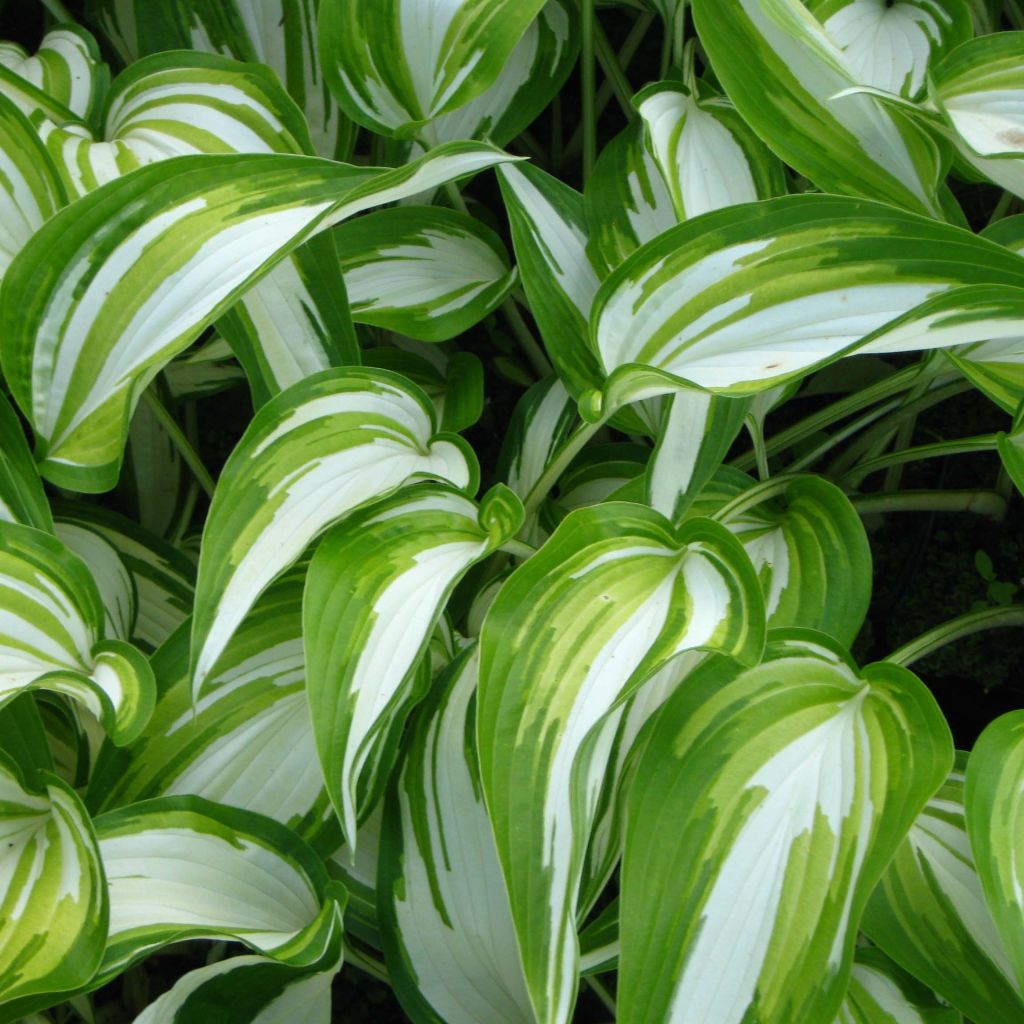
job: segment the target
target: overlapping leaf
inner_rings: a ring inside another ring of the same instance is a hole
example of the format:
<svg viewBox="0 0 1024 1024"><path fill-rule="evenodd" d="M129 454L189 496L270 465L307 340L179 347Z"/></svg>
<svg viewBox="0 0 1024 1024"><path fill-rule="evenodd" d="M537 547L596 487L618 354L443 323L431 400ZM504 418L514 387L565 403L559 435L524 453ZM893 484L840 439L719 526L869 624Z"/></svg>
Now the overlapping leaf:
<svg viewBox="0 0 1024 1024"><path fill-rule="evenodd" d="M905 669L878 664L859 672L821 633L774 640L762 665L746 670L725 659L711 659L672 695L653 724L630 790L622 882L618 1018L627 1024L653 1020L734 1024L753 1019L777 1021L831 1020L840 1009L851 967L858 920L871 889L920 810L952 764L952 744L947 725L928 690Z"/></svg>
<svg viewBox="0 0 1024 1024"><path fill-rule="evenodd" d="M577 984L576 898L593 812L614 728L604 727L607 714L649 675L684 650L701 647L727 651L744 660L757 659L762 641L761 600L751 565L735 540L722 527L695 519L676 531L660 515L641 506L611 503L570 514L539 553L520 566L503 585L482 629L478 723L482 781L508 888L530 995L538 1021L566 1021Z"/></svg>
<svg viewBox="0 0 1024 1024"><path fill-rule="evenodd" d="M851 973L849 987L835 1024L940 1024L961 1024L962 1019L958 1011L940 1003L932 993L877 950L862 947L857 952Z"/></svg>

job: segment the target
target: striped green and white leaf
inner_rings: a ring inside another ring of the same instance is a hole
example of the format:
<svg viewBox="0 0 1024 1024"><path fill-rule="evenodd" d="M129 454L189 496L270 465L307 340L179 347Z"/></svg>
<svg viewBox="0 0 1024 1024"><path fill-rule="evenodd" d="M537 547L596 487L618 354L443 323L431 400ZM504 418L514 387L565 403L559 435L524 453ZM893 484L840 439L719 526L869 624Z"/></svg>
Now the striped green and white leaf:
<svg viewBox="0 0 1024 1024"><path fill-rule="evenodd" d="M576 903L589 832L617 721L607 715L647 678L682 651L699 648L723 650L749 663L759 656L763 641L763 609L755 574L739 544L719 525L696 519L675 530L660 514L638 505L609 503L570 514L540 551L517 569L502 587L484 622L482 633L478 727L482 781L502 863L531 998L538 1021L551 1024L568 1020L577 982Z"/></svg>
<svg viewBox="0 0 1024 1024"><path fill-rule="evenodd" d="M107 931L107 912L103 872L92 824L78 797L70 787L55 776L43 773L36 784L29 785L5 754L0 754L0 987L0 1002L44 996L48 993L74 989L88 982L99 964Z"/></svg>
<svg viewBox="0 0 1024 1024"><path fill-rule="evenodd" d="M781 159L825 191L876 199L929 216L942 217L938 191L944 170L938 146L906 113L860 91L834 100L835 94L862 84L848 60L800 0L740 0L726 5L715 0L693 0L693 14L699 35L716 75L744 119Z"/></svg>
<svg viewBox="0 0 1024 1024"><path fill-rule="evenodd" d="M164 370L164 376L174 400L203 398L228 389L245 379L245 373L236 362L230 344L222 337L216 334L209 342L197 346L189 352L170 363Z"/></svg>
<svg viewBox="0 0 1024 1024"><path fill-rule="evenodd" d="M52 531L53 521L48 502L20 422L6 397L0 394L0 520L21 523L46 531Z"/></svg>
<svg viewBox="0 0 1024 1024"><path fill-rule="evenodd" d="M379 856L383 823L383 799L364 822L359 826L357 847L354 851L343 845L330 856L330 870L334 876L340 875L349 895L345 916L345 935L356 938L376 951L383 949L383 941L379 924L377 887L379 871Z"/></svg>
<svg viewBox="0 0 1024 1024"><path fill-rule="evenodd" d="M111 738L119 745L131 741L144 726L153 708L155 687L149 664L139 651L123 641L105 638L104 610L99 589L84 562L56 538L33 528L11 523L0 523L0 703L5 703L28 689L46 689L75 698L100 720Z"/></svg>
<svg viewBox="0 0 1024 1024"><path fill-rule="evenodd" d="M102 134L96 139L79 125L61 126L50 121L41 124L41 134L53 160L64 175L70 195L82 195L138 167L177 156L201 153L308 152L311 147L303 118L272 73L261 65L243 64L211 54L178 52L148 57L130 66L114 83L106 108Z"/></svg>
<svg viewBox="0 0 1024 1024"><path fill-rule="evenodd" d="M0 326L4 330L0 353L10 387L37 434L37 455L44 476L77 490L105 491L115 483L122 456L127 420L141 392L157 372L289 252L314 233L373 206L398 199L509 158L483 143L461 143L439 148L415 164L389 171L366 170L308 157L264 155L232 156L193 156L143 168L90 194L47 222L16 257L0 290ZM224 271L211 275L209 260Z"/></svg>
<svg viewBox="0 0 1024 1024"><path fill-rule="evenodd" d="M65 202L65 191L59 175L32 124L11 100L0 93L0 280L17 253L22 249L29 239Z"/></svg>
<svg viewBox="0 0 1024 1024"><path fill-rule="evenodd" d="M547 0L536 19L532 21L504 64L493 84L467 103L435 119L426 133L441 142L463 139L487 139L500 147L506 145L532 123L545 108L564 83L576 60L579 48L578 16L571 0Z"/></svg>
<svg viewBox="0 0 1024 1024"><path fill-rule="evenodd" d="M380 868L382 921L389 975L405 1010L414 1021L474 1024L484 1020L512 1024L533 1024L534 1018L520 960L506 888L480 785L474 726L478 675L477 651L465 652L440 680L419 713L402 769L387 802Z"/></svg>
<svg viewBox="0 0 1024 1024"><path fill-rule="evenodd" d="M682 390L661 400L661 421L645 476L645 502L674 522L680 518L720 467L743 426L751 404L749 399L737 398L694 390Z"/></svg>
<svg viewBox="0 0 1024 1024"><path fill-rule="evenodd" d="M641 120L636 119L602 150L584 190L584 206L589 237L588 250L592 262L600 269L602 277L621 263L643 244L678 223L673 200L659 167L645 143L645 130Z"/></svg>
<svg viewBox="0 0 1024 1024"><path fill-rule="evenodd" d="M968 837L964 811L964 773L967 755L958 753L955 768L921 812L868 901L861 927L872 941L909 972L978 1024L997 1024L1024 1016L1024 1005L1006 949L987 906Z"/></svg>
<svg viewBox="0 0 1024 1024"><path fill-rule="evenodd" d="M651 456L651 448L631 441L590 445L576 458L560 479L557 507L568 511L595 505L607 500L615 500L643 502L643 475Z"/></svg>
<svg viewBox="0 0 1024 1024"><path fill-rule="evenodd" d="M125 750L106 748L93 774L89 792L90 808L104 810L156 797L193 795L274 818L312 843L324 832L330 811L315 746L306 697L301 615L303 577L290 575L267 590L235 634L209 676L206 693L193 705L190 682L188 626L181 627L153 656L154 673L160 682L160 694L152 719L141 737Z"/></svg>
<svg viewBox="0 0 1024 1024"><path fill-rule="evenodd" d="M405 207L377 211L338 228L334 234L354 321L384 328L424 341L444 341L459 335L492 313L504 301L517 278L499 237L479 221L459 211L432 207Z"/></svg>
<svg viewBox="0 0 1024 1024"><path fill-rule="evenodd" d="M188 0L98 0L94 14L117 53L129 64L146 55L170 49L190 49L229 56L242 61L263 63L272 69L304 113L319 156L347 160L351 144L351 124L341 114L322 77L316 51L317 19L316 0Z"/></svg>
<svg viewBox="0 0 1024 1024"><path fill-rule="evenodd" d="M555 178L528 164L499 170L499 179L509 220L517 264L532 313L541 332L547 354L570 394L574 397L598 384L602 375L596 359L587 342L587 325L601 279L588 253L588 234L582 196Z"/></svg>
<svg viewBox="0 0 1024 1024"><path fill-rule="evenodd" d="M289 829L266 817L192 797L165 797L122 808L94 819L108 890L110 910L109 936L103 961L94 984L102 984L162 945L191 938L224 938L244 943L255 951L294 966L308 966L321 960L341 925L344 890L329 881L321 859Z"/></svg>
<svg viewBox="0 0 1024 1024"><path fill-rule="evenodd" d="M932 993L878 950L864 947L857 950L847 993L835 1024L961 1024L963 1017L954 1009L940 1003Z"/></svg>
<svg viewBox="0 0 1024 1024"><path fill-rule="evenodd" d="M0 66L34 87L84 121L91 120L102 103L110 77L108 67L102 62L96 41L86 30L76 25L64 24L49 31L43 38L38 50L33 56L17 43L0 40ZM0 81L0 93L5 93L4 85Z"/></svg>
<svg viewBox="0 0 1024 1024"><path fill-rule="evenodd" d="M336 931L337 940L320 963L311 968L297 968L262 956L237 956L190 971L134 1019L133 1024L205 1024L212 1019L224 1024L331 1024L331 989L334 978L341 966L341 928Z"/></svg>
<svg viewBox="0 0 1024 1024"><path fill-rule="evenodd" d="M442 6L424 6L412 0L322 0L319 11L319 52L325 78L339 104L354 120L376 132L409 137L441 115L465 105L495 83L520 40L544 6L544 0L455 0Z"/></svg>
<svg viewBox="0 0 1024 1024"><path fill-rule="evenodd" d="M1024 195L1024 87L1024 32L1001 32L971 40L958 47L935 68L930 99L950 125L958 153L975 171L1018 195Z"/></svg>
<svg viewBox="0 0 1024 1024"><path fill-rule="evenodd" d="M94 530L76 523L58 519L54 525L54 533L61 542L86 565L97 587L103 608L104 634L107 638L129 641L133 634L137 611L134 581L114 545Z"/></svg>
<svg viewBox="0 0 1024 1024"><path fill-rule="evenodd" d="M623 402L666 392L688 381L718 393L751 394L797 379L814 368L851 352L883 352L949 346L985 338L1020 335L1023 260L1005 248L958 228L879 204L833 196L801 195L727 208L679 225L641 248L605 280L596 299L591 324L594 347L607 375L602 416Z"/></svg>
<svg viewBox="0 0 1024 1024"><path fill-rule="evenodd" d="M403 491L334 526L319 545L309 567L304 608L309 707L324 777L349 848L356 848L357 819L372 810L374 796L364 777L387 753L388 741L400 728L416 699L417 668L453 589L469 568L516 534L523 522L522 504L505 485L496 485L478 505L452 486L425 484Z"/></svg>
<svg viewBox="0 0 1024 1024"><path fill-rule="evenodd" d="M200 696L207 675L259 594L324 531L364 504L391 494L410 480L436 478L470 494L477 489L479 477L475 456L459 435L437 434L434 409L420 390L399 376L382 370L347 368L314 375L276 396L257 413L226 464L213 499L203 535L192 636L193 692Z"/></svg>
<svg viewBox="0 0 1024 1024"><path fill-rule="evenodd" d="M928 71L944 54L973 36L973 27L969 7L962 0L813 0L808 7L821 23L827 35L842 53L850 70L860 83L909 98L918 96L924 88Z"/></svg>
<svg viewBox="0 0 1024 1024"><path fill-rule="evenodd" d="M931 694L908 670L880 663L859 671L823 633L776 634L761 665L748 669L722 658L710 658L673 694L654 721L629 793L621 895L618 1019L628 1024L650 1021L738 1024L745 1020L832 1021L845 995L859 920L866 899L921 808L942 781L954 758L949 729Z"/></svg>
<svg viewBox="0 0 1024 1024"><path fill-rule="evenodd" d="M459 433L472 426L479 420L484 408L484 373L482 361L473 353L453 350L449 347L391 335L391 347L379 347L362 351L362 363L399 373L418 386L433 402L441 430Z"/></svg>
<svg viewBox="0 0 1024 1024"><path fill-rule="evenodd" d="M643 89L635 98L634 103L645 126L646 142L668 188L678 221L728 206L786 194L786 183L781 163L753 133L729 102L720 98L700 99L679 82L660 82Z"/></svg>
<svg viewBox="0 0 1024 1024"><path fill-rule="evenodd" d="M1024 789L1024 712L1015 711L1001 716L983 730L967 762L964 793L966 823L978 877L1017 982L1018 991L1024 991L1024 901L1021 897L1022 862L1024 858L1024 817L1022 813L1022 793Z"/></svg>
<svg viewBox="0 0 1024 1024"><path fill-rule="evenodd" d="M195 566L187 557L166 541L152 534L137 524L109 510L80 504L57 506L61 521L91 530L113 545L132 578L137 610L131 641L145 651L155 650L191 613L194 595Z"/></svg>
<svg viewBox="0 0 1024 1024"><path fill-rule="evenodd" d="M764 488L739 471L726 467L719 471L692 508L693 514L713 516L729 528L743 545L760 578L770 628L801 627L820 630L843 644L851 645L860 631L870 603L872 570L871 548L860 517L843 491L820 476L804 475L793 477L775 497L766 497Z"/></svg>

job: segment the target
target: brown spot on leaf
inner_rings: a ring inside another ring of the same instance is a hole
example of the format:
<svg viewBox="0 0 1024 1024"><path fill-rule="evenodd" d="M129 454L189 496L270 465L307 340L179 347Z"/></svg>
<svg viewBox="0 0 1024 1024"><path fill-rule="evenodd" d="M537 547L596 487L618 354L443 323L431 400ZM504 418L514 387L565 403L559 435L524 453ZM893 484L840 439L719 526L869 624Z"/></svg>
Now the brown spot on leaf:
<svg viewBox="0 0 1024 1024"><path fill-rule="evenodd" d="M1024 131L1016 128L1008 128L998 133L997 137L1013 149L1024 149Z"/></svg>

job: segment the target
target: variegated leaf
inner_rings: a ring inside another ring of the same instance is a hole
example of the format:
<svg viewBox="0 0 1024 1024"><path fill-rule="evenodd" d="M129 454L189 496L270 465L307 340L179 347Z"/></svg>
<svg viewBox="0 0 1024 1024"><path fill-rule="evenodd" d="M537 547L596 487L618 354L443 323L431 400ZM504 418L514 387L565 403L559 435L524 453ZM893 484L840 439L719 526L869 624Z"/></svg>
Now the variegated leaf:
<svg viewBox="0 0 1024 1024"><path fill-rule="evenodd" d="M478 727L482 779L508 889L530 994L538 1021L548 1024L567 1021L577 982L576 897L590 829L616 721L607 726L609 712L661 666L686 649L722 649L748 662L758 658L763 640L762 604L751 565L735 540L719 525L693 520L676 531L658 513L638 505L609 503L570 514L540 551L509 576L488 613L482 630Z"/></svg>
<svg viewBox="0 0 1024 1024"><path fill-rule="evenodd" d="M463 139L487 139L500 146L505 146L525 129L548 104L565 81L575 63L579 48L578 19L572 0L547 0L536 19L532 21L504 64L493 84L467 103L434 119L428 133L441 142Z"/></svg>
<svg viewBox="0 0 1024 1024"><path fill-rule="evenodd" d="M21 523L46 531L52 531L53 524L50 508L20 422L6 397L0 394L0 520Z"/></svg>
<svg viewBox="0 0 1024 1024"><path fill-rule="evenodd" d="M443 677L419 713L403 767L388 798L381 857L381 902L386 956L391 979L407 1013L417 1022L533 1024L534 1018L520 960L506 889L479 781L474 726L478 674L477 651L465 652Z"/></svg>
<svg viewBox="0 0 1024 1024"><path fill-rule="evenodd" d="M40 227L64 204L65 195L63 183L36 131L16 105L0 93L0 280L16 255Z"/></svg>
<svg viewBox="0 0 1024 1024"><path fill-rule="evenodd" d="M165 367L164 375L172 396L175 400L207 397L234 386L245 378L245 373L236 362L230 344L222 337L216 334L209 342L197 346Z"/></svg>
<svg viewBox="0 0 1024 1024"><path fill-rule="evenodd" d="M923 89L930 66L952 48L972 37L973 29L970 12L963 0L813 0L808 6L843 55L851 72L860 83L906 97L916 97Z"/></svg>
<svg viewBox="0 0 1024 1024"><path fill-rule="evenodd" d="M364 210L506 159L498 150L473 142L441 147L417 163L391 171L370 171L308 157L267 155L186 157L146 167L96 190L50 220L19 253L0 287L1 355L9 384L37 433L37 456L45 476L77 490L106 490L115 483L122 456L127 419L141 391L165 363L187 347L204 328L309 235ZM225 269L211 275L210 261Z"/></svg>
<svg viewBox="0 0 1024 1024"><path fill-rule="evenodd" d="M95 827L108 887L110 918L108 944L94 985L106 982L151 952L171 942L192 938L229 938L283 963L304 967L321 961L340 926L345 891L329 880L321 859L290 830L266 817L192 797L166 797L129 806L97 817Z"/></svg>
<svg viewBox="0 0 1024 1024"><path fill-rule="evenodd" d="M655 159L644 142L645 128L640 120L635 120L604 148L585 187L584 204L589 237L588 250L592 262L605 272L614 269L643 244L678 223L672 197Z"/></svg>
<svg viewBox="0 0 1024 1024"><path fill-rule="evenodd" d="M204 528L192 637L193 686L198 696L217 658L259 594L323 531L363 504L388 495L415 477L442 479L471 494L478 485L478 468L471 450L458 435L436 435L434 411L425 395L401 377L381 370L349 368L314 375L276 396L258 412L225 466Z"/></svg>
<svg viewBox="0 0 1024 1024"><path fill-rule="evenodd" d="M1017 982L1018 992L1024 991L1024 900L1021 895L1022 862L1024 858L1024 818L1022 814L1022 794L1024 790L1024 712L1015 711L1000 716L985 729L977 741L967 762L964 793L965 819L978 877Z"/></svg>
<svg viewBox="0 0 1024 1024"><path fill-rule="evenodd" d="M0 758L0 1004L18 1000L25 1007L34 996L47 1006L46 994L74 989L88 982L99 964L107 931L107 910L103 872L92 824L75 791L55 776L44 774L30 787L4 753ZM0 1006L0 1015L9 1020L10 1006Z"/></svg>
<svg viewBox="0 0 1024 1024"><path fill-rule="evenodd" d="M90 530L113 545L131 576L137 608L131 641L146 651L155 650L191 613L194 594L195 566L182 553L167 542L127 519L109 510L79 504L75 506L58 506L58 512L62 520Z"/></svg>
<svg viewBox="0 0 1024 1024"><path fill-rule="evenodd" d="M319 14L319 42L321 63L327 82L339 103L353 119L380 134L412 135L441 115L460 108L493 84L526 30L544 6L544 0L455 0L442 6L424 6L412 0L323 0Z"/></svg>
<svg viewBox="0 0 1024 1024"><path fill-rule="evenodd" d="M587 252L588 236L582 196L558 180L529 164L500 170L499 179L509 219L516 258L532 314L537 321L547 353L564 384L574 398L601 380L600 368L587 343L587 323L601 279Z"/></svg>
<svg viewBox="0 0 1024 1024"><path fill-rule="evenodd" d="M116 639L105 639L103 606L100 593L85 564L53 536L18 524L0 523L0 704L30 688L51 690L75 698L99 719L113 740L120 744L132 741L146 723L153 708L155 689L152 673L145 657L131 645Z"/></svg>
<svg viewBox="0 0 1024 1024"><path fill-rule="evenodd" d="M517 279L499 237L477 220L458 211L427 207L407 207L377 211L338 228L334 234L354 321L382 327L419 340L436 342L455 338L494 311L507 296Z"/></svg>
<svg viewBox="0 0 1024 1024"><path fill-rule="evenodd" d="M860 630L870 603L872 570L871 548L860 517L844 492L820 476L795 476L779 497L751 505L742 500L743 493L758 493L752 479L736 470L723 467L691 508L693 514L714 516L730 529L743 545L761 580L769 628L801 627L820 630L844 644L852 644Z"/></svg>
<svg viewBox="0 0 1024 1024"><path fill-rule="evenodd" d="M178 629L153 656L154 673L160 683L160 695L148 727L131 746L123 750L105 748L90 781L89 806L100 811L160 796L193 795L274 818L312 843L325 832L338 834L328 821L330 809L316 752L305 689L306 676L301 627L302 576L289 576L272 586L253 608L213 668L204 695L193 704L189 671L189 634L187 626Z"/></svg>
<svg viewBox="0 0 1024 1024"><path fill-rule="evenodd" d="M637 94L634 102L645 125L647 144L667 186L679 221L731 205L765 199L786 193L786 184L781 163L752 132L730 103L720 98L700 100L679 83L661 82L646 88Z"/></svg>
<svg viewBox="0 0 1024 1024"><path fill-rule="evenodd" d="M604 387L606 407L669 390L688 381L718 393L750 394L799 378L813 368L851 352L884 352L937 347L1022 333L1024 259L968 231L875 203L833 196L801 195L723 209L682 224L642 247L603 282L592 312L592 340L609 380Z"/></svg>
<svg viewBox="0 0 1024 1024"><path fill-rule="evenodd" d="M962 1018L956 1010L941 1004L932 993L878 950L860 947L857 951L851 974L848 990L835 1024L962 1024Z"/></svg>
<svg viewBox="0 0 1024 1024"><path fill-rule="evenodd" d="M931 100L951 126L958 153L977 172L1018 195L1024 195L1024 46L1024 32L1001 32L969 41L958 47L935 68Z"/></svg>
<svg viewBox="0 0 1024 1024"><path fill-rule="evenodd" d="M341 966L342 953L341 932L339 927L322 960L309 968L297 968L262 956L237 956L190 971L134 1019L133 1024L206 1024L213 1018L221 1024L331 1024L331 989L334 978Z"/></svg>
<svg viewBox="0 0 1024 1024"><path fill-rule="evenodd" d="M938 189L943 169L937 145L907 114L861 92L833 100L837 93L861 84L847 59L800 0L741 0L724 4L716 0L693 0L694 20L714 71L742 116L781 158L823 190L878 199L933 217L942 217Z"/></svg>
<svg viewBox="0 0 1024 1024"><path fill-rule="evenodd" d="M985 900L972 853L964 815L964 772L967 756L959 753L954 770L922 811L868 901L861 927L872 941L909 972L979 1024L995 1024L1024 1017L1024 1002L1013 977L1013 968Z"/></svg>
<svg viewBox="0 0 1024 1024"><path fill-rule="evenodd" d="M522 505L511 490L499 484L477 505L452 486L426 484L405 491L339 523L320 543L309 567L304 605L309 705L324 777L350 849L356 846L357 818L372 808L376 795L363 783L366 770L382 758L388 740L400 728L416 697L414 685L417 666L454 587L470 567L515 535L522 523Z"/></svg>
<svg viewBox="0 0 1024 1024"><path fill-rule="evenodd" d="M345 928L347 936L356 938L376 950L383 950L383 943L379 923L377 886L379 871L379 856L383 823L383 800L359 826L357 847L353 850L344 845L330 856L330 868L333 874L340 876L349 893L345 916Z"/></svg>
<svg viewBox="0 0 1024 1024"><path fill-rule="evenodd" d="M162 50L184 48L225 55L245 62L257 62L271 67L305 115L318 154L328 158L348 159L351 143L351 125L339 111L323 80L316 52L317 16L315 0L130 0L96 0L96 20L126 63Z"/></svg>
<svg viewBox="0 0 1024 1024"><path fill-rule="evenodd" d="M832 1020L840 1009L852 963L857 924L869 893L922 807L941 782L954 759L950 732L931 694L907 669L877 664L860 671L822 634L777 634L762 664L748 670L727 659L711 658L667 701L653 724L630 788L622 882L618 1019L628 1024L657 1020L681 1024Z"/></svg>
<svg viewBox="0 0 1024 1024"><path fill-rule="evenodd" d="M106 87L109 83L109 72L102 60L95 40L84 28L71 24L62 24L45 35L36 53L30 56L18 43L0 41L0 65L34 87L84 121L90 120L102 103ZM6 91L0 81L0 94Z"/></svg>

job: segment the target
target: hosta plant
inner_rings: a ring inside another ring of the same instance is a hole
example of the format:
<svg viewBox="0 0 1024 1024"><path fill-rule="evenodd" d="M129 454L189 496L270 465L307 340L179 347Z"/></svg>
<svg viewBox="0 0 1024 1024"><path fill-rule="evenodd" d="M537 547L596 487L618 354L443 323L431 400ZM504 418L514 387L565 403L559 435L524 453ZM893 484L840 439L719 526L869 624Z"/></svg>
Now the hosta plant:
<svg viewBox="0 0 1024 1024"><path fill-rule="evenodd" d="M312 1024L371 1019L440 1024L1011 1024L1024 1020L1024 711L964 719L932 674L936 652L963 636L1024 623L1008 559L1024 472L1024 12L1006 0L301 0L0 0L0 228L0 1024ZM986 550L964 549L978 594L941 593L915 627L909 611L926 567L942 564L938 519L984 525ZM1019 663L1019 633L986 633L986 658Z"/></svg>

